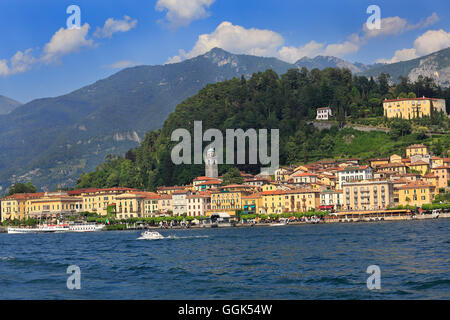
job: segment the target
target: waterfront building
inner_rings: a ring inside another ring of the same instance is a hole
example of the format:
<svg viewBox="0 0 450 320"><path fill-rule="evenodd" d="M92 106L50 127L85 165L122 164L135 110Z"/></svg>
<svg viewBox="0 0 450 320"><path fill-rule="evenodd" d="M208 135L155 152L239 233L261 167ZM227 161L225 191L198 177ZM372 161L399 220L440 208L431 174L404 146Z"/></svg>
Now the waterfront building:
<svg viewBox="0 0 450 320"><path fill-rule="evenodd" d="M424 204L431 204L435 197L435 186L422 182L414 182L398 187L399 191L399 205L403 205L403 206L407 205L420 207Z"/></svg>
<svg viewBox="0 0 450 320"><path fill-rule="evenodd" d="M218 190L211 192L211 210L214 211L228 210L229 211L242 210L242 200L243 196L248 195L253 193L254 188L250 186L240 185L230 185L218 188Z"/></svg>
<svg viewBox="0 0 450 320"><path fill-rule="evenodd" d="M388 181L363 181L361 182L343 182L343 191L344 209L349 210L375 210L388 208L394 204L394 195L392 182Z"/></svg>
<svg viewBox="0 0 450 320"><path fill-rule="evenodd" d="M77 213L83 211L83 201L82 197L72 196L65 192L46 192L43 196L31 198L27 199L27 205L26 203L27 211L26 216L36 218L42 216L48 216L55 217L58 215L67 215Z"/></svg>
<svg viewBox="0 0 450 320"><path fill-rule="evenodd" d="M262 199L262 204L263 212L266 214L279 214L283 213L284 209L284 201L283 197L284 195L284 191L280 190L275 190L273 191L264 191L261 193Z"/></svg>
<svg viewBox="0 0 450 320"><path fill-rule="evenodd" d="M410 98L402 99L384 100L383 103L384 115L388 118L399 118L406 119L421 118L424 116L430 116L432 111L431 110L432 106L435 112L442 112L446 115L446 106L445 99L440 99L421 97L423 98Z"/></svg>
<svg viewBox="0 0 450 320"><path fill-rule="evenodd" d="M139 218L145 217L144 202L146 197L150 195L150 193L140 192L133 192L129 193L126 193L115 196L116 206L116 216L118 219Z"/></svg>
<svg viewBox="0 0 450 320"><path fill-rule="evenodd" d="M4 197L1 201L0 209L1 215L1 221L18 219L19 220L27 219L28 218L27 214L29 213L29 200L39 198L44 196L44 193L26 193L22 194L16 194L9 196Z"/></svg>
<svg viewBox="0 0 450 320"><path fill-rule="evenodd" d="M259 214L263 213L262 208L262 198L261 193L253 193L255 194L244 195L242 196L243 214Z"/></svg>
<svg viewBox="0 0 450 320"><path fill-rule="evenodd" d="M262 199L262 208L264 213L269 214L280 214L286 212L305 212L317 209L320 203L320 196L318 191L309 189L296 189L292 190L286 190L266 191L261 193Z"/></svg>
<svg viewBox="0 0 450 320"><path fill-rule="evenodd" d="M365 180L369 180L373 178L373 174L372 170L373 169L368 166L352 166L348 167L342 168L337 172L338 177L339 187L341 190L343 182L360 181Z"/></svg>
<svg viewBox="0 0 450 320"><path fill-rule="evenodd" d="M342 190L324 190L320 192L320 204L319 209L322 210L341 210L344 204L343 198L343 194Z"/></svg>
<svg viewBox="0 0 450 320"><path fill-rule="evenodd" d="M172 192L172 199L173 215L176 216L182 216L183 214L187 214L188 210L187 209L187 197L192 194L191 193L190 191L182 190L178 191Z"/></svg>
<svg viewBox="0 0 450 320"><path fill-rule="evenodd" d="M172 214L173 212L172 199L172 195L162 194L163 195L159 195L158 204L158 209L159 213L163 215Z"/></svg>
<svg viewBox="0 0 450 320"><path fill-rule="evenodd" d="M320 207L320 191L307 188L298 189L283 191L284 204L283 208L283 212L304 212L316 210Z"/></svg>
<svg viewBox="0 0 450 320"><path fill-rule="evenodd" d="M149 193L145 196L144 201L144 216L147 217L152 217L160 214L160 210L159 206L160 200L162 196L155 193Z"/></svg>
<svg viewBox="0 0 450 320"><path fill-rule="evenodd" d="M210 194L205 192L206 193L192 194L187 196L187 216L195 217L204 216L206 215L209 210L211 210L211 201Z"/></svg>
<svg viewBox="0 0 450 320"><path fill-rule="evenodd" d="M94 213L104 216L108 215L108 207L116 203L116 197L122 194L136 191L135 189L127 188L116 187L114 188L100 189L94 188L90 189L86 189L81 192L81 195L83 203L83 211Z"/></svg>

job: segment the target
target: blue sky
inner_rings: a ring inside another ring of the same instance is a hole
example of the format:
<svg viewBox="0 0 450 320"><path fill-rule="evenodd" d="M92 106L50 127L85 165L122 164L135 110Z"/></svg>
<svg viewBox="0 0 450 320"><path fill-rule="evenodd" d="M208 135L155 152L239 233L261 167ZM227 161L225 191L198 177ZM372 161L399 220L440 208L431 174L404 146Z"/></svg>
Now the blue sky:
<svg viewBox="0 0 450 320"><path fill-rule="evenodd" d="M177 62L201 54L215 46L219 46L234 53L246 53L267 56L274 56L292 63L303 56L332 55L354 62L372 63L377 61L392 62L411 59L450 46L449 1L421 0L400 1L328 0L305 1L283 0L73 0L1 0L0 5L0 94L24 102L39 98L64 94L108 76L127 66L146 64L151 65ZM370 5L378 5L381 10L381 29L372 31L363 28L370 15L365 12ZM68 5L78 5L81 10L81 29L67 30L66 21L69 16L66 12Z"/></svg>

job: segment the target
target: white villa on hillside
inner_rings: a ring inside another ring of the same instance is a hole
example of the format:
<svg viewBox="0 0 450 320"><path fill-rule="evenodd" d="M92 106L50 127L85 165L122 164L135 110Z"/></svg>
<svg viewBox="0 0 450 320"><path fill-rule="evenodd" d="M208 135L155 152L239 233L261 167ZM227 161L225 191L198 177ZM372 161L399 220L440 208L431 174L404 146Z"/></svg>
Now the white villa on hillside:
<svg viewBox="0 0 450 320"><path fill-rule="evenodd" d="M332 111L330 107L325 107L323 108L319 108L317 109L317 113L316 120L328 120L332 115Z"/></svg>

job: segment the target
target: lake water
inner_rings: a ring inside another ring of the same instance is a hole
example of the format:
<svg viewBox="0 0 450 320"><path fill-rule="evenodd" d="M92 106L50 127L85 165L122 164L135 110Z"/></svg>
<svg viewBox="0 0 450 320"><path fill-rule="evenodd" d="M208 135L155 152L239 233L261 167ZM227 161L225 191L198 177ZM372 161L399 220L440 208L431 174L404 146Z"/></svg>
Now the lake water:
<svg viewBox="0 0 450 320"><path fill-rule="evenodd" d="M450 218L441 220L292 226L218 229L172 230L160 231L167 238L162 240L138 240L140 232L118 232L24 235L0 234L0 299L450 299ZM381 290L370 291L365 283L370 275L365 271L371 264L381 268ZM68 290L66 284L69 276L66 272L69 265L78 265L81 271L81 290Z"/></svg>

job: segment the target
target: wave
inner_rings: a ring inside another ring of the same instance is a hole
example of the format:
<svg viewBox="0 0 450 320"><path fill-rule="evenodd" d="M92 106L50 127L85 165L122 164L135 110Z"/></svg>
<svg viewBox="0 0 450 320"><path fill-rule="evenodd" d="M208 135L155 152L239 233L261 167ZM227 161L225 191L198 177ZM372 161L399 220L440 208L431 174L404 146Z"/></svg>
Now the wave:
<svg viewBox="0 0 450 320"><path fill-rule="evenodd" d="M15 257L9 256L5 257L0 257L0 261L6 261L15 260Z"/></svg>

